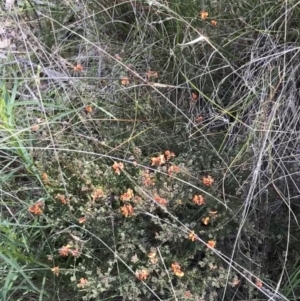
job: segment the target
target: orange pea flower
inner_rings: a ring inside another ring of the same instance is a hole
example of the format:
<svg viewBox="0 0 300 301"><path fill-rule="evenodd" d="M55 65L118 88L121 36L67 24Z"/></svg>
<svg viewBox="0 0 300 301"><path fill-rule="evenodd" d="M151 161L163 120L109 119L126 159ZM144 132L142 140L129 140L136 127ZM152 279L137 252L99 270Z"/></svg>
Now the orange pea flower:
<svg viewBox="0 0 300 301"><path fill-rule="evenodd" d="M131 200L134 196L133 191L132 189L127 189L127 193L126 191L125 193L121 195L120 199L123 201L127 201Z"/></svg>
<svg viewBox="0 0 300 301"><path fill-rule="evenodd" d="M201 124L204 119L204 117L200 115L197 117L196 116L195 123L197 124Z"/></svg>
<svg viewBox="0 0 300 301"><path fill-rule="evenodd" d="M193 197L193 201L195 204L201 206L199 205L204 205L205 203L204 197L201 195L196 195Z"/></svg>
<svg viewBox="0 0 300 301"><path fill-rule="evenodd" d="M210 248L214 248L216 244L216 242L212 240L209 240L207 244L207 247Z"/></svg>
<svg viewBox="0 0 300 301"><path fill-rule="evenodd" d="M87 113L92 113L93 109L91 105L90 107L89 105L85 107L86 114Z"/></svg>
<svg viewBox="0 0 300 301"><path fill-rule="evenodd" d="M174 273L177 277L181 277L180 278L184 276L184 272L182 272L181 267L177 262L175 262L171 264L171 268Z"/></svg>
<svg viewBox="0 0 300 301"><path fill-rule="evenodd" d="M164 155L163 154L157 157L152 157L151 160L151 166L155 166L155 165L159 166L166 163Z"/></svg>
<svg viewBox="0 0 300 301"><path fill-rule="evenodd" d="M120 209L122 214L126 217L131 216L133 215L134 211L133 207L129 204L125 204L125 205L120 208L122 209Z"/></svg>
<svg viewBox="0 0 300 301"><path fill-rule="evenodd" d="M113 166L112 167L114 170L116 174L120 175L121 170L125 169L124 168L124 164L121 162L117 163L119 162L114 162Z"/></svg>
<svg viewBox="0 0 300 301"><path fill-rule="evenodd" d="M150 261L152 264L156 264L158 262L158 258L156 256L157 254L156 249L153 248L148 254L148 257Z"/></svg>
<svg viewBox="0 0 300 301"><path fill-rule="evenodd" d="M201 16L199 17L203 20L207 19L208 15L209 15L207 11L203 10L202 10L199 15Z"/></svg>
<svg viewBox="0 0 300 301"><path fill-rule="evenodd" d="M203 225L207 226L208 225L210 221L210 217L205 217L201 219Z"/></svg>
<svg viewBox="0 0 300 301"><path fill-rule="evenodd" d="M57 194L55 198L59 200L62 204L68 204L69 203L69 199L64 196L65 195Z"/></svg>
<svg viewBox="0 0 300 301"><path fill-rule="evenodd" d="M85 223L86 219L85 217L80 217L78 221L81 225L82 224Z"/></svg>
<svg viewBox="0 0 300 301"><path fill-rule="evenodd" d="M215 26L213 27L217 26L217 21L215 20L211 20L211 22L210 22L212 26Z"/></svg>
<svg viewBox="0 0 300 301"><path fill-rule="evenodd" d="M62 256L68 256L70 251L71 246L69 244L65 246L63 246L63 247L59 249L59 255Z"/></svg>
<svg viewBox="0 0 300 301"><path fill-rule="evenodd" d="M206 176L208 177L204 177L203 176L202 181L205 186L212 186L213 182L214 184L214 179L210 176Z"/></svg>
<svg viewBox="0 0 300 301"><path fill-rule="evenodd" d="M171 264L171 268L173 271L176 270L180 270L181 268L181 267L178 262L175 262Z"/></svg>
<svg viewBox="0 0 300 301"><path fill-rule="evenodd" d="M48 182L48 175L45 173L43 173L42 176L42 182L45 184L49 183Z"/></svg>
<svg viewBox="0 0 300 301"><path fill-rule="evenodd" d="M194 242L195 240L196 242L197 237L194 231L191 231L189 234L188 239Z"/></svg>
<svg viewBox="0 0 300 301"><path fill-rule="evenodd" d="M157 252L155 251L150 251L148 254L148 258L151 258L149 259L154 258L155 258L157 254Z"/></svg>
<svg viewBox="0 0 300 301"><path fill-rule="evenodd" d="M102 188L94 188L94 189L91 195L93 201L94 201L103 197L104 196L104 192L103 192Z"/></svg>
<svg viewBox="0 0 300 301"><path fill-rule="evenodd" d="M167 200L163 198L159 197L161 196L155 195L154 198L155 201L160 204L164 206L167 204Z"/></svg>
<svg viewBox="0 0 300 301"><path fill-rule="evenodd" d="M39 201L34 204L30 206L29 205L28 211L35 215L41 215L43 213L44 203L43 201Z"/></svg>
<svg viewBox="0 0 300 301"><path fill-rule="evenodd" d="M170 166L168 169L168 173L170 177L172 174L173 173L179 173L180 172L180 168L178 166L174 165Z"/></svg>
<svg viewBox="0 0 300 301"><path fill-rule="evenodd" d="M145 269L141 269L143 270L137 270L135 274L138 279L142 281L148 280L147 279L149 276L149 274L147 270Z"/></svg>
<svg viewBox="0 0 300 301"><path fill-rule="evenodd" d="M88 284L88 280L84 278L80 278L79 283L77 285L78 288L83 288L87 286Z"/></svg>
<svg viewBox="0 0 300 301"><path fill-rule="evenodd" d="M72 256L76 258L80 257L81 253L78 249L73 249L75 250L69 250L69 252L71 255Z"/></svg>
<svg viewBox="0 0 300 301"><path fill-rule="evenodd" d="M77 65L73 67L73 70L76 72L81 72L83 70L83 66L82 65L78 63Z"/></svg>
<svg viewBox="0 0 300 301"><path fill-rule="evenodd" d="M165 153L166 160L170 160L172 157L175 157L175 154L172 152L168 150L166 150Z"/></svg>
<svg viewBox="0 0 300 301"><path fill-rule="evenodd" d="M130 81L129 83L129 78L127 77L123 77L119 80L121 81L121 85L125 86L129 85Z"/></svg>

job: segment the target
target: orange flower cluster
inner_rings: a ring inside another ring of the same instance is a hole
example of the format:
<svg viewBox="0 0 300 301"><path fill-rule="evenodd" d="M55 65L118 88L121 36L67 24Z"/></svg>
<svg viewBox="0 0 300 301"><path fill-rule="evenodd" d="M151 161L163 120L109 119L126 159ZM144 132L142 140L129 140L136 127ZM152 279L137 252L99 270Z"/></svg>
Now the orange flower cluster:
<svg viewBox="0 0 300 301"><path fill-rule="evenodd" d="M194 231L191 231L189 234L188 239L194 242L195 241L197 240L197 236Z"/></svg>
<svg viewBox="0 0 300 301"><path fill-rule="evenodd" d="M166 160L168 161L173 157L175 157L175 154L174 153L169 151L170 150L166 150L165 153Z"/></svg>
<svg viewBox="0 0 300 301"><path fill-rule="evenodd" d="M116 174L120 175L122 169L123 171L124 167L124 164L121 162L114 162L113 166L112 167L114 170Z"/></svg>
<svg viewBox="0 0 300 301"><path fill-rule="evenodd" d="M125 217L132 216L134 212L134 207L133 209L132 205L128 204L124 204L126 205L122 206L120 210L121 210L121 212Z"/></svg>
<svg viewBox="0 0 300 301"><path fill-rule="evenodd" d="M206 20L208 18L209 14L207 11L203 10L201 12L200 10L199 16L202 20ZM212 20L211 19L210 24L215 27L216 25L217 27L217 22L216 20Z"/></svg>
<svg viewBox="0 0 300 301"><path fill-rule="evenodd" d="M159 197L161 196L155 195L154 198L155 201L163 206L165 206L167 204L167 200L163 198Z"/></svg>
<svg viewBox="0 0 300 301"><path fill-rule="evenodd" d="M78 63L77 65L73 67L73 70L76 72L81 72L83 70L83 66L82 65Z"/></svg>
<svg viewBox="0 0 300 301"><path fill-rule="evenodd" d="M85 107L85 112L88 113L92 113L93 111L93 110L92 106L89 106L89 105Z"/></svg>
<svg viewBox="0 0 300 301"><path fill-rule="evenodd" d="M42 176L42 181L44 184L48 184L48 179L49 181L48 176L46 173L43 173Z"/></svg>
<svg viewBox="0 0 300 301"><path fill-rule="evenodd" d="M203 10L199 13L201 19L203 20L207 19L208 15L209 15L207 11Z"/></svg>
<svg viewBox="0 0 300 301"><path fill-rule="evenodd" d="M145 269L141 269L143 270L137 270L135 274L138 279L142 281L148 280L147 279L149 276L149 274L147 270Z"/></svg>
<svg viewBox="0 0 300 301"><path fill-rule="evenodd" d="M66 198L64 195L58 194L57 194L55 198L59 200L62 204L68 204L70 200L68 199L70 198Z"/></svg>
<svg viewBox="0 0 300 301"><path fill-rule="evenodd" d="M131 200L134 196L133 191L132 189L127 189L127 193L126 191L125 193L121 195L120 199L123 201L127 201Z"/></svg>
<svg viewBox="0 0 300 301"><path fill-rule="evenodd" d="M211 25L215 27L216 25L217 27L217 21L215 20L211 20Z"/></svg>
<svg viewBox="0 0 300 301"><path fill-rule="evenodd" d="M208 225L210 221L210 217L205 217L201 219L203 225L207 226Z"/></svg>
<svg viewBox="0 0 300 301"><path fill-rule="evenodd" d="M81 278L79 281L79 283L77 285L78 288L83 288L87 286L88 284L88 280L84 278Z"/></svg>
<svg viewBox="0 0 300 301"><path fill-rule="evenodd" d="M91 195L93 201L94 201L103 197L104 195L104 193L102 189L100 188L94 188L94 189Z"/></svg>
<svg viewBox="0 0 300 301"><path fill-rule="evenodd" d="M195 195L193 198L193 202L196 204L200 206L200 205L204 205L205 203L204 197L201 195Z"/></svg>
<svg viewBox="0 0 300 301"><path fill-rule="evenodd" d="M206 176L208 177L203 177L202 179L202 183L206 186L212 186L213 182L214 184L214 179L210 176Z"/></svg>
<svg viewBox="0 0 300 301"><path fill-rule="evenodd" d="M155 165L159 166L164 164L166 163L164 155L162 155L164 154L160 155L157 157L152 157L151 160L151 166L155 166Z"/></svg>
<svg viewBox="0 0 300 301"><path fill-rule="evenodd" d="M151 166L156 166L154 165L158 166L162 165L166 163L166 161L168 161L173 157L175 157L175 154L172 152L168 150L167 150L163 153L165 154L162 154L156 157L152 157L151 160Z"/></svg>
<svg viewBox="0 0 300 301"><path fill-rule="evenodd" d="M85 223L86 219L85 217L80 217L78 221L80 223L78 224L82 224Z"/></svg>
<svg viewBox="0 0 300 301"><path fill-rule="evenodd" d="M216 242L212 240L209 240L207 244L207 247L210 248L214 248L216 244Z"/></svg>
<svg viewBox="0 0 300 301"><path fill-rule="evenodd" d="M207 226L209 224L211 220L215 220L217 216L217 213L219 212L215 211L210 211L208 212L209 214L210 215L201 219L203 225Z"/></svg>
<svg viewBox="0 0 300 301"><path fill-rule="evenodd" d="M121 85L125 86L129 85L130 82L128 77L123 77L121 78L120 79Z"/></svg>
<svg viewBox="0 0 300 301"><path fill-rule="evenodd" d="M173 272L176 276L181 278L182 277L184 276L184 272L182 272L181 267L177 262L175 262L171 264L171 268Z"/></svg>
<svg viewBox="0 0 300 301"><path fill-rule="evenodd" d="M35 215L41 215L43 213L44 203L43 201L39 201L29 207L28 210L30 212Z"/></svg>
<svg viewBox="0 0 300 301"><path fill-rule="evenodd" d="M69 255L69 254L74 257L78 258L80 255L80 251L77 249L72 249L71 250L72 246L68 244L69 245L63 246L63 247L59 249L59 254L60 256L64 256L64 257Z"/></svg>
<svg viewBox="0 0 300 301"><path fill-rule="evenodd" d="M172 176L172 173L179 173L180 172L180 168L178 166L174 165L173 165L168 168L168 172L169 176Z"/></svg>

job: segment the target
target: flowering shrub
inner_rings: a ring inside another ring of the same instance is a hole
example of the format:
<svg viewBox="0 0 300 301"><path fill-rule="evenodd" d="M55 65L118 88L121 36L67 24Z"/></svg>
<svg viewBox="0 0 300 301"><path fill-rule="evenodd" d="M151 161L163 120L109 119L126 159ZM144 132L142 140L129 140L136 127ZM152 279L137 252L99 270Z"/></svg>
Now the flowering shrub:
<svg viewBox="0 0 300 301"><path fill-rule="evenodd" d="M113 295L117 293L125 298L138 300L153 295L165 298L171 294L195 299L215 298L219 288L226 284L227 271L221 259L213 251L224 243L224 233L216 228L226 220L226 208L205 188L217 186L214 175L200 176L194 189L185 189L187 182L191 183L192 179L187 172L187 168L172 151L167 150L162 153L148 158L137 157L134 163L102 160L70 158L70 154L60 154L60 162L63 173L68 181L64 181L65 193L61 191L60 173L43 167L43 173L53 182L45 184L52 197L46 203L45 209L40 212L40 203L30 206L29 211L37 216L43 214L56 225L58 234L50 240L48 252L53 262L52 272L57 277L68 276L74 263L76 267L70 279L79 290L84 299ZM232 271L232 278L236 276Z"/></svg>

